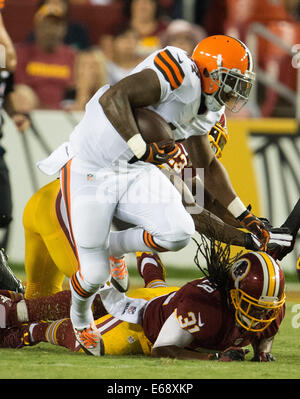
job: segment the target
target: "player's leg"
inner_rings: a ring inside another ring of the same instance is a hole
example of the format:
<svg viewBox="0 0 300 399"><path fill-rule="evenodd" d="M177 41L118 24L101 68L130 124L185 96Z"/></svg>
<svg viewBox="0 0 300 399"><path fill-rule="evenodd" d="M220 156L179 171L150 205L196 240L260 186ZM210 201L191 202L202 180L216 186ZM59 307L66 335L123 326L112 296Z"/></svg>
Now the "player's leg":
<svg viewBox="0 0 300 399"><path fill-rule="evenodd" d="M53 261L44 242L44 241L40 235L31 231L25 230L25 258L26 284L25 296L27 299L32 298L37 298L53 294L62 290L62 286L65 276L57 267Z"/></svg>
<svg viewBox="0 0 300 399"><path fill-rule="evenodd" d="M101 337L95 327L91 305L97 291L108 280L110 273L108 243L108 238L112 219L116 205L115 199L110 197L106 190L110 188L110 183L106 179L105 171L98 173L91 174L88 168L79 160L75 158L67 163L61 172L61 186L70 226L72 240L75 248L78 265L78 271L72 275L70 282L72 301L70 314L75 333L83 346L85 341L83 335L88 334L92 344L88 345L94 355L101 355L96 351L101 350Z"/></svg>
<svg viewBox="0 0 300 399"><path fill-rule="evenodd" d="M70 277L77 266L77 262L71 246L59 222L56 211L60 192L60 183L58 179L43 187L32 196L26 205L23 214L23 222L25 234L25 267L27 280L26 289L26 298L32 298L50 295L61 290L63 281L65 276Z"/></svg>
<svg viewBox="0 0 300 399"><path fill-rule="evenodd" d="M185 247L189 242L191 237L195 231L194 224L191 217L186 211L182 203L180 195L169 180L157 168L152 165L147 166L143 172L130 184L126 193L120 200L117 209L116 216L120 219L132 224L139 226L125 231L117 232L112 232L110 236L110 251L119 255L126 253L140 251L154 251L158 252L169 251L177 251Z"/></svg>
<svg viewBox="0 0 300 399"><path fill-rule="evenodd" d="M161 260L157 254L153 254L149 252L136 252L137 265L139 273L144 280L144 288L148 288L167 287L165 280L166 273L165 268Z"/></svg>
<svg viewBox="0 0 300 399"><path fill-rule="evenodd" d="M32 299L25 299L22 294L7 290L0 290L0 328L13 327L19 326L22 323L37 322L43 320L58 320L64 318L68 318L70 314L71 296L70 290L61 291L53 295ZM94 320L108 314L102 303L100 295L98 293L93 302L93 314Z"/></svg>
<svg viewBox="0 0 300 399"><path fill-rule="evenodd" d="M80 345L76 339L70 318L66 318L50 322L40 322L25 324L20 327L15 327L7 329L0 329L0 347L19 348L25 346L31 346L43 342L49 343L67 348L73 352L82 351ZM105 354L112 355L130 355L145 354L149 356L151 345L144 334L141 326L137 324L133 324L119 320L110 315L107 315L96 320L95 323L97 327L102 334L105 348Z"/></svg>

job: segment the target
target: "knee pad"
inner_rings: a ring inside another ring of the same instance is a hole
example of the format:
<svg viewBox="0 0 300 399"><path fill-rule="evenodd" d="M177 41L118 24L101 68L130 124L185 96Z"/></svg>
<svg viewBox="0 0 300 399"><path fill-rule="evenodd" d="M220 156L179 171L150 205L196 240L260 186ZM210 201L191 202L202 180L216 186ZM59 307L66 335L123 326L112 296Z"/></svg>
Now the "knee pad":
<svg viewBox="0 0 300 399"><path fill-rule="evenodd" d="M109 258L108 251L104 251L99 249L89 250L85 248L80 248L78 249L80 261L80 273L85 283L87 284L85 288L87 291L94 292L94 288L101 285L104 285L109 278L110 273Z"/></svg>

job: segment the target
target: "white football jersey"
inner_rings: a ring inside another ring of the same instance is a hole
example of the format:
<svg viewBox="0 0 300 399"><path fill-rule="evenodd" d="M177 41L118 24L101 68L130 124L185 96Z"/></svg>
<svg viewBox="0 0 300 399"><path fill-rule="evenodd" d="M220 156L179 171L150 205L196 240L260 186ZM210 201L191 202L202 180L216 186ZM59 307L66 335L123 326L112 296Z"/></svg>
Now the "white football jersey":
<svg viewBox="0 0 300 399"><path fill-rule="evenodd" d="M173 133L176 140L184 140L191 136L208 134L210 130L221 118L225 111L225 107L223 107L217 112L207 111L200 115L198 113L201 101L201 85L200 76L196 65L193 60L189 57L185 51L176 47L168 46L162 50L156 51L148 57L133 70L131 74L136 73L144 69L151 69L156 72L160 82L161 88L161 97L159 102L149 108L160 114L163 118L175 128Z"/></svg>
<svg viewBox="0 0 300 399"><path fill-rule="evenodd" d="M126 142L116 130L106 116L99 102L99 98L109 89L110 85L106 85L99 89L86 105L85 109L85 113L82 119L70 135L69 144L69 152L77 156L81 159L97 167L104 167L109 166L121 160L127 161L131 159L134 155Z"/></svg>
<svg viewBox="0 0 300 399"><path fill-rule="evenodd" d="M223 107L219 112L208 112L198 115L201 99L201 83L199 73L195 63L184 50L169 46L161 50L155 52L148 57L133 70L131 74L136 73L149 68L155 71L159 79L161 87L161 94L160 101L149 108L161 115L172 127L175 140L183 140L193 135L205 135L219 121L224 111ZM110 86L106 85L98 90L86 105L85 114L83 118L75 128L70 137L70 151L82 159L100 167L108 166L120 160L129 161L134 155L125 141L114 128L105 115L98 100Z"/></svg>

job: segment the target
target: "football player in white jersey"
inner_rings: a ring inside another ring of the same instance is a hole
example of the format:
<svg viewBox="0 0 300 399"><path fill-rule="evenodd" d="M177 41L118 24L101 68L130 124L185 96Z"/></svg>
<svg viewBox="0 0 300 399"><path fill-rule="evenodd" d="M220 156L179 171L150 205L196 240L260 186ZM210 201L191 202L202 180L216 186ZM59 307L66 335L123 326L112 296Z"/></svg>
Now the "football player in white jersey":
<svg viewBox="0 0 300 399"><path fill-rule="evenodd" d="M50 175L60 171L61 185L69 220L70 232L76 251L79 268L71 279L72 304L70 314L76 337L84 349L95 355L101 355L102 339L94 324L91 306L96 292L107 280L110 273L110 260L114 269L119 268L124 292L127 288L126 271L122 259L122 254L139 251L176 251L186 247L195 231L193 220L183 206L180 195L168 179L155 165L164 163L180 151L180 147L176 145L172 148L160 143L147 144L140 133L132 110L139 107L149 107L163 117L174 130L175 140L186 140L193 168L203 168L205 172L205 187L241 224L257 236L261 243L261 249L265 251L270 235L263 223L248 211L233 189L226 171L211 149L207 134L228 107L232 111L237 111L247 102L254 77L252 57L247 47L239 41L228 36L211 36L198 43L191 58L181 49L170 47L155 52L135 68L132 74L111 87L107 85L99 89L87 104L84 117L72 132L69 142L63 144L45 160L38 163L40 169ZM114 235L115 243L109 242L109 233L113 216L137 226ZM120 249L109 261L109 246Z"/></svg>

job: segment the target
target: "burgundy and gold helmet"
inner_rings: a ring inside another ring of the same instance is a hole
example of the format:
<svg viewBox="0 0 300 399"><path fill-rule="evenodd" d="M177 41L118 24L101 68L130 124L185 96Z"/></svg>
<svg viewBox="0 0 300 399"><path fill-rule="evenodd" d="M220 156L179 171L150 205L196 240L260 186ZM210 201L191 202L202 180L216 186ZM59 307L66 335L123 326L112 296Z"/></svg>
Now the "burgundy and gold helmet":
<svg viewBox="0 0 300 399"><path fill-rule="evenodd" d="M278 263L270 256L264 252L250 252L241 256L232 266L230 270L230 274L233 283L233 287L230 291L231 299L235 309L235 317L238 324L248 331L252 331L256 332L261 331L268 327L271 322L276 319L285 302L285 282L284 275Z"/></svg>
<svg viewBox="0 0 300 399"><path fill-rule="evenodd" d="M223 127L220 123L216 123L212 128L209 133L208 136L209 141L212 149L218 159L222 157L222 153L225 146L228 140L229 135L228 134L226 127Z"/></svg>

